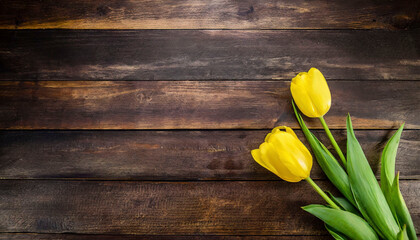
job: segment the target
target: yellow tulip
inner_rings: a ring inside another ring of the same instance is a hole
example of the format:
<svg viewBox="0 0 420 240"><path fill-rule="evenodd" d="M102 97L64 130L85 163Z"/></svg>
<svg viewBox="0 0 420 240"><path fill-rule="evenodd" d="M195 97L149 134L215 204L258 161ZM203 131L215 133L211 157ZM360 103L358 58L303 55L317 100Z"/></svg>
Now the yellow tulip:
<svg viewBox="0 0 420 240"><path fill-rule="evenodd" d="M313 118L317 118L321 117L326 114L329 110L331 105L331 94L327 83L324 77L320 71L316 68L312 68L307 72L301 72L294 78L292 80L290 89L294 100L296 104L303 114L309 117Z"/></svg>
<svg viewBox="0 0 420 240"><path fill-rule="evenodd" d="M291 128L283 126L274 128L265 138L265 142L260 145L259 149L252 150L251 153L255 161L284 180L291 182L298 182L309 177L313 162L311 154L302 142L297 137Z"/></svg>

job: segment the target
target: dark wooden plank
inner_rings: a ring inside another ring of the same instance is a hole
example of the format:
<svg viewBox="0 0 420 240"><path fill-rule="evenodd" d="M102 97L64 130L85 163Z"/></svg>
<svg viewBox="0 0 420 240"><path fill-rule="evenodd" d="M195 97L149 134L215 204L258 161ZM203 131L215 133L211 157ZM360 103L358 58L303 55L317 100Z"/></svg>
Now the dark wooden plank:
<svg viewBox="0 0 420 240"><path fill-rule="evenodd" d="M121 31L89 30L47 31L1 30L0 35L0 80L117 80L163 80L254 79L292 79L298 72L306 71L311 67L318 67L328 79L346 79L350 80L383 79L416 80L420 79L420 40L420 30L404 31L324 31L320 30L296 31L291 30L279 31L239 31L217 30L200 31L188 30L157 30Z"/></svg>
<svg viewBox="0 0 420 240"><path fill-rule="evenodd" d="M209 2L197 0L179 1L148 0L140 1L94 0L59 1L49 0L45 1L27 0L2 0L0 4L0 28L15 29L63 28L72 29L275 29L300 28L335 29L339 28L366 29L378 28L385 29L397 29L417 26L419 21L418 13L420 6L418 2L413 0L397 1L368 1L358 0L349 2L345 1L336 1L329 3L319 0L309 2L288 0L280 2L270 0L252 1L254 0L238 1L226 0Z"/></svg>
<svg viewBox="0 0 420 240"><path fill-rule="evenodd" d="M289 82L271 81L122 81L53 81L17 82L1 81L0 86L0 128L5 129L221 129L244 128L271 128L279 125L298 126L291 107L291 95L289 89ZM397 128L404 120L408 129L419 129L420 125L419 119L420 85L418 81L329 81L333 97L332 109L325 117L331 128L344 128L346 113L351 112L356 128ZM320 128L320 123L316 119L309 122L311 127Z"/></svg>
<svg viewBox="0 0 420 240"><path fill-rule="evenodd" d="M0 179L32 179L71 178L120 180L124 179L141 180L280 180L275 176L254 162L250 154L251 150L258 147L268 131L22 131L6 131L0 133ZM401 179L420 179L420 166L417 159L420 154L420 136L419 131L408 130L403 133L399 149L396 168L400 173ZM381 130L371 131L359 131L356 134L364 149L375 171L379 177L379 159L384 145L394 131ZM345 135L344 131L332 131L345 152ZM324 175L316 163L310 175L315 179L325 179ZM327 146L329 142L322 131L314 131ZM296 131L300 139L305 140L301 131Z"/></svg>
<svg viewBox="0 0 420 240"><path fill-rule="evenodd" d="M96 235L88 234L90 235L76 234L38 234L16 233L0 233L0 240L29 240L33 239L42 240L71 240L75 239L82 240L112 240L116 239L127 240L329 240L333 239L329 236L167 236L137 235Z"/></svg>
<svg viewBox="0 0 420 240"><path fill-rule="evenodd" d="M311 235L326 234L323 224L299 208L311 203L322 203L320 199L307 183L303 182L295 184L275 181L269 182L260 181L234 182L219 181L213 182L154 182L80 181L1 180L0 191L0 232L77 233L106 234L188 235ZM420 207L417 200L420 195L420 181L401 181L401 188L416 227L420 227ZM319 183L325 189L331 189L323 182Z"/></svg>

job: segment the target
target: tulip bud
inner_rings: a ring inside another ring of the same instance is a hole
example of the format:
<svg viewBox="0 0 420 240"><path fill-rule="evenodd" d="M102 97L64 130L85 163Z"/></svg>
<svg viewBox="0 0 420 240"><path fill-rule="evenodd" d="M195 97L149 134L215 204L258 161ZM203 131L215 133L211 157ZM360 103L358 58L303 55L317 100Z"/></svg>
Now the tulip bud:
<svg viewBox="0 0 420 240"><path fill-rule="evenodd" d="M302 142L297 137L291 128L283 126L274 128L265 138L265 142L260 145L259 149L252 150L251 153L255 161L284 180L290 182L298 182L309 177L313 162L311 154Z"/></svg>
<svg viewBox="0 0 420 240"><path fill-rule="evenodd" d="M294 78L292 80L290 89L294 100L296 104L303 114L309 117L314 118L322 117L324 115L329 111L331 104L331 94L329 88L325 79L321 72L317 68L312 68L307 72L301 72Z"/></svg>

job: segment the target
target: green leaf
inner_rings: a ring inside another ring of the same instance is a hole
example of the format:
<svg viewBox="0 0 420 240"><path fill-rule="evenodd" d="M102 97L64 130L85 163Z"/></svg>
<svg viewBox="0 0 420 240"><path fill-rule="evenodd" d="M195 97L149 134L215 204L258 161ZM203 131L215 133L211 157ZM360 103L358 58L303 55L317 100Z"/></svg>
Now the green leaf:
<svg viewBox="0 0 420 240"><path fill-rule="evenodd" d="M298 112L292 100L293 108L297 119L301 127L303 132L307 139L320 166L329 179L334 185L352 204L356 206L356 204L351 191L348 176L347 174L338 162L327 148L313 135L307 127L303 120L301 115Z"/></svg>
<svg viewBox="0 0 420 240"><path fill-rule="evenodd" d="M409 240L409 238L407 234L406 227L406 225L404 225L402 230L399 232L397 236L397 240Z"/></svg>
<svg viewBox="0 0 420 240"><path fill-rule="evenodd" d="M325 225L325 226L328 232L333 236L335 240L348 240L348 238L344 235L337 231L337 230L326 224Z"/></svg>
<svg viewBox="0 0 420 240"><path fill-rule="evenodd" d="M395 171L395 164L397 152L398 147L404 124L403 124L394 135L390 138L385 147L382 153L381 158L381 188L389 204L390 201L390 190L392 185L394 181Z"/></svg>
<svg viewBox="0 0 420 240"><path fill-rule="evenodd" d="M303 207L304 210L310 213L323 221L337 232L342 234L349 238L356 240L378 240L378 236L365 220L358 216L352 213L342 210L334 209L326 207L321 205L314 204Z"/></svg>
<svg viewBox="0 0 420 240"><path fill-rule="evenodd" d="M399 173L398 173L394 180L392 187L390 192L391 200L390 204L392 212L396 215L397 219L397 220L401 226L407 227L406 232L406 234L410 237L407 239L415 239L417 240L417 237L413 222L409 212L399 188Z"/></svg>
<svg viewBox="0 0 420 240"><path fill-rule="evenodd" d="M349 176L350 185L359 210L372 227L384 238L389 239L395 239L399 231L399 227L384 196L365 156L362 149L355 136L351 122L350 115L348 115L347 120L347 169Z"/></svg>
<svg viewBox="0 0 420 240"><path fill-rule="evenodd" d="M332 193L328 192L329 195L332 200L339 206L344 210L348 211L361 217L362 217L360 213L346 198L338 197L333 196Z"/></svg>

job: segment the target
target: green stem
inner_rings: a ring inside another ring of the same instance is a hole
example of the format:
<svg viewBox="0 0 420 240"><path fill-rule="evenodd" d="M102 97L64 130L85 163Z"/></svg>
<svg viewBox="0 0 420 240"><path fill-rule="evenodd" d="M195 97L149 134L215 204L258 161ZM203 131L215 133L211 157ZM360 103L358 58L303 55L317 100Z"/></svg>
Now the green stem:
<svg viewBox="0 0 420 240"><path fill-rule="evenodd" d="M336 209L341 210L341 208L336 205L325 193L310 177L309 177L305 179L317 192L330 206Z"/></svg>
<svg viewBox="0 0 420 240"><path fill-rule="evenodd" d="M347 164L347 163L345 158L342 152L334 138L327 125L323 117L324 116L319 117L319 118L324 129L327 135L330 140L330 141L338 154L344 165L345 168Z"/></svg>

